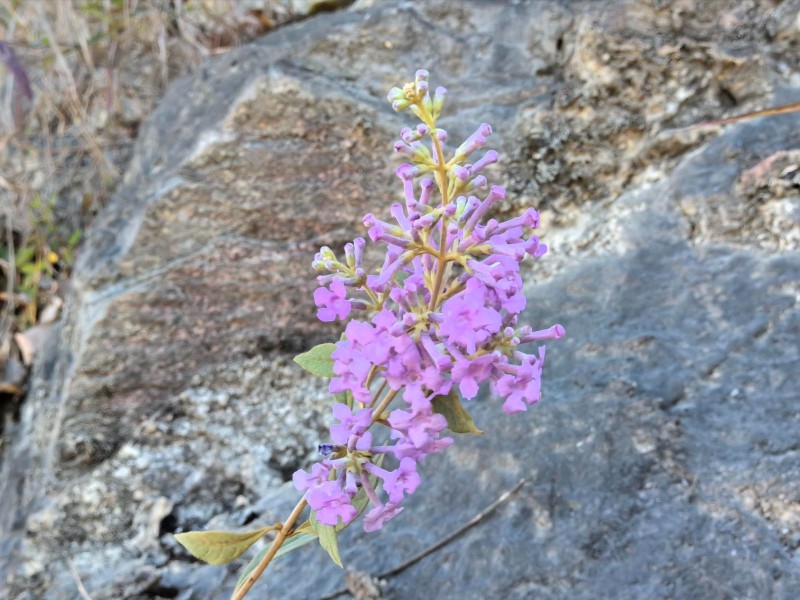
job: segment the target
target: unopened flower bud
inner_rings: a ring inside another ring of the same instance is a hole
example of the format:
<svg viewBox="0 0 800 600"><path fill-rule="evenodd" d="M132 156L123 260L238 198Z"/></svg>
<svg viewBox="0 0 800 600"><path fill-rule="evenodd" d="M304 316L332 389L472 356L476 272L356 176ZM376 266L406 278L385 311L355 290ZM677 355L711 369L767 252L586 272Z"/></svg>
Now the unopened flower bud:
<svg viewBox="0 0 800 600"><path fill-rule="evenodd" d="M335 444L329 443L318 444L318 453L322 456L326 458L330 457L341 449L341 447Z"/></svg>
<svg viewBox="0 0 800 600"><path fill-rule="evenodd" d="M417 316L413 313L407 313L403 315L403 324L408 327L415 325L419 320Z"/></svg>
<svg viewBox="0 0 800 600"><path fill-rule="evenodd" d="M429 198L432 191L435 186L435 184L433 180L429 178L423 178L419 183L421 190L420 196L418 202L423 205L428 205Z"/></svg>
<svg viewBox="0 0 800 600"><path fill-rule="evenodd" d="M463 181L467 181L471 175L469 169L466 168L460 165L457 165L452 168L452 173L459 179Z"/></svg>
<svg viewBox="0 0 800 600"><path fill-rule="evenodd" d="M446 88L440 86L435 89L433 98L432 103L432 110L434 119L438 118L438 117L441 112L446 94L447 92Z"/></svg>
<svg viewBox="0 0 800 600"><path fill-rule="evenodd" d="M487 181L486 177L482 175L478 175L471 180L467 186L467 190L471 190L481 188L485 188L487 185Z"/></svg>
<svg viewBox="0 0 800 600"><path fill-rule="evenodd" d="M488 150L486 154L472 165L472 172L477 173L488 165L496 163L499 157L498 153L493 150Z"/></svg>
<svg viewBox="0 0 800 600"><path fill-rule="evenodd" d="M404 180L409 180L415 176L419 173L419 169L413 165L405 163L397 168L396 171L397 176Z"/></svg>

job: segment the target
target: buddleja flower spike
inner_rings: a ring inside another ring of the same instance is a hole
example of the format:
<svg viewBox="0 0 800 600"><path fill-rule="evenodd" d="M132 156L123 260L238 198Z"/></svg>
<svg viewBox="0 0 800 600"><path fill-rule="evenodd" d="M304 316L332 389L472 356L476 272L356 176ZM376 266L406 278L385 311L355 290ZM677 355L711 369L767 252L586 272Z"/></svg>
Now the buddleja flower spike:
<svg viewBox="0 0 800 600"><path fill-rule="evenodd" d="M340 567L337 534L363 514L364 531L376 531L403 511L403 500L421 486L418 464L431 454L443 451L455 441L444 433L480 433L460 400L475 398L482 383L489 382L493 394L503 399L502 410L509 414L521 412L540 400L545 345L524 351L528 344L561 338L565 332L559 324L538 331L517 321L526 304L519 263L527 257L539 258L548 250L533 233L539 223L539 213L532 208L504 222L490 217L493 207L506 196L502 186L489 186L483 170L499 159L492 149L475 158L493 131L485 122L447 157L447 133L436 125L447 93L441 86L430 94L427 71L419 70L414 81L390 91L388 97L395 111L411 111L422 123L402 129L393 149L408 161L395 170L404 188L404 202L390 206L391 222L367 213L363 220L370 241L383 249L384 261L376 270L363 264L367 241L360 237L345 245L343 261L328 247L322 247L311 265L319 274L314 298L320 321L346 321L344 336L337 343L322 344L294 359L311 373L330 379L329 388L335 399L330 441L319 446L320 461L292 475L295 488L304 495L286 521L249 533L193 532L175 536L194 555L214 564L232 561L268 531L277 530L275 540L249 561L232 596L241 600L273 558L316 539ZM311 511L306 521L297 525L306 507Z"/></svg>

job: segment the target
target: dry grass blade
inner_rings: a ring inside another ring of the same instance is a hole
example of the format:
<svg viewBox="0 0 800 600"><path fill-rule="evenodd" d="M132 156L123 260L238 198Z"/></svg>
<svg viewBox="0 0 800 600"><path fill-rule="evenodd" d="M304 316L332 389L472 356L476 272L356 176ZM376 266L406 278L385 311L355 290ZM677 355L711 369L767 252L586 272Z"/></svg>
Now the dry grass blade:
<svg viewBox="0 0 800 600"><path fill-rule="evenodd" d="M10 206L6 206L4 219L5 225L5 232L4 232L8 255L5 267L6 287L6 301L3 308L2 316L0 316L0 342L6 340L11 331L13 324L13 318L15 307L14 283L16 278L16 271L14 241L13 236L13 216Z"/></svg>
<svg viewBox="0 0 800 600"><path fill-rule="evenodd" d="M377 579L384 579L397 574L415 564L424 558L450 543L471 528L478 524L512 496L519 491L527 481L522 478L516 485L502 494L490 504L466 523L440 540L424 549L415 555L392 568L377 575ZM331 600L350 591L345 587L336 590L319 598L319 600Z"/></svg>
<svg viewBox="0 0 800 600"><path fill-rule="evenodd" d="M686 129L691 129L724 125L747 120L763 117L787 114L795 112L800 112L800 101L786 104L725 118L691 125Z"/></svg>
<svg viewBox="0 0 800 600"><path fill-rule="evenodd" d="M92 600L81 579L79 573L71 559L67 559L67 563L72 576L78 590L78 592L82 600Z"/></svg>

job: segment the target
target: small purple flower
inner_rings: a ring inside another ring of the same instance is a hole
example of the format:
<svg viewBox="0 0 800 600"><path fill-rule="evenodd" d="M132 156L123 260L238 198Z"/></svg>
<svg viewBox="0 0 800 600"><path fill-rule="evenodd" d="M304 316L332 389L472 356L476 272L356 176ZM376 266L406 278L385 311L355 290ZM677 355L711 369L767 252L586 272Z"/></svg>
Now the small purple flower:
<svg viewBox="0 0 800 600"><path fill-rule="evenodd" d="M396 437L397 441L392 447L382 449L393 454L397 459L410 458L418 462L423 460L427 455L436 453L441 451L452 445L455 441L450 437L438 438L432 437L423 445L417 446L408 439L401 435Z"/></svg>
<svg viewBox="0 0 800 600"><path fill-rule="evenodd" d="M367 430L372 423L372 410L368 408L363 408L353 415L351 410L346 404L338 403L333 406L333 415L340 423L332 425L330 429L331 439L336 443L342 445L347 445L351 435L360 436Z"/></svg>
<svg viewBox="0 0 800 600"><path fill-rule="evenodd" d="M356 508L351 505L351 497L343 491L337 481L327 481L308 490L306 497L310 507L316 511L316 517L319 522L325 525L334 526L338 524L340 518L343 523L349 523L357 516L358 512Z"/></svg>
<svg viewBox="0 0 800 600"><path fill-rule="evenodd" d="M368 354L355 348L353 343L349 339L336 343L337 347L331 355L334 361L333 369L334 375L329 385L329 391L334 394L351 391L355 399L361 402L368 402L371 396L369 391L365 386L366 380L372 367L372 363Z"/></svg>
<svg viewBox="0 0 800 600"><path fill-rule="evenodd" d="M346 289L344 283L339 279L334 279L330 286L330 290L324 287L317 288L314 293L314 300L318 310L317 315L320 320L324 322L332 322L337 318L341 320L346 318L350 312L351 308L351 302L346 299Z"/></svg>
<svg viewBox="0 0 800 600"><path fill-rule="evenodd" d="M439 325L439 334L447 339L448 343L456 344L463 348L470 354L474 353L479 345L485 341L499 330L501 326L501 315L493 308L485 306L486 296L486 289L482 282L475 278L469 278L465 292L457 294L445 302L442 308L443 321Z"/></svg>
<svg viewBox="0 0 800 600"><path fill-rule="evenodd" d="M416 490L420 483L420 477L417 472L416 463L413 459L406 457L401 460L399 466L396 470L387 472L383 480L383 485L384 489L389 496L390 503L394 504L398 504L402 501L404 494L411 494Z"/></svg>
<svg viewBox="0 0 800 600"><path fill-rule="evenodd" d="M302 469L295 471L293 475L293 481L294 485L298 491L302 492L322 484L327 481L330 473L330 468L320 463L315 463L312 467L310 474Z"/></svg>
<svg viewBox="0 0 800 600"><path fill-rule="evenodd" d="M421 448L438 438L440 432L447 427L447 421L441 414L433 413L430 401L426 398L412 394L415 388L408 388L405 393L404 398L412 404L412 411L395 410L391 412L388 420L393 430L392 437L396 438L405 438L417 448Z"/></svg>
<svg viewBox="0 0 800 600"><path fill-rule="evenodd" d="M376 506L365 515L363 527L365 532L372 532L380 530L385 523L401 512L404 508L389 504Z"/></svg>
<svg viewBox="0 0 800 600"><path fill-rule="evenodd" d="M423 372L422 357L417 346L409 342L402 352L397 353L387 362L387 366L384 376L392 389L399 389L406 385L414 387L419 387ZM404 337L410 342L410 338Z"/></svg>
<svg viewBox="0 0 800 600"><path fill-rule="evenodd" d="M526 410L528 405L532 405L541 399L541 375L545 354L545 346L539 347L540 359L530 355L516 368L516 372L503 375L496 383L495 387L498 394L506 399L503 405L503 409L506 414L512 414Z"/></svg>
<svg viewBox="0 0 800 600"><path fill-rule="evenodd" d="M443 395L448 394L452 386L452 381L446 376L447 374L443 372L438 368L433 365L429 365L423 370L418 382L433 393L435 395Z"/></svg>
<svg viewBox="0 0 800 600"><path fill-rule="evenodd" d="M471 360L468 359L462 355L458 356L452 370L452 379L459 384L459 389L464 398L471 399L477 395L480 383L488 379L492 373L495 364L498 360L498 356L494 353L481 356Z"/></svg>

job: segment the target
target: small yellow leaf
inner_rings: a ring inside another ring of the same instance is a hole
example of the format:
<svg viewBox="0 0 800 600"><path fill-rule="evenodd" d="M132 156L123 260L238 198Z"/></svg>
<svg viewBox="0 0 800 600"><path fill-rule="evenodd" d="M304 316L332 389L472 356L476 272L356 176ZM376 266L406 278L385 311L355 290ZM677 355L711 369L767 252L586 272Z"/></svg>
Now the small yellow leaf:
<svg viewBox="0 0 800 600"><path fill-rule="evenodd" d="M268 531L279 529L281 525L275 525L249 532L228 532L222 531L188 532L175 535L176 540L197 558L213 565L220 565L230 562L242 554Z"/></svg>

